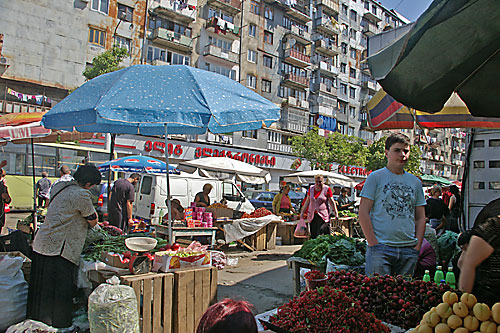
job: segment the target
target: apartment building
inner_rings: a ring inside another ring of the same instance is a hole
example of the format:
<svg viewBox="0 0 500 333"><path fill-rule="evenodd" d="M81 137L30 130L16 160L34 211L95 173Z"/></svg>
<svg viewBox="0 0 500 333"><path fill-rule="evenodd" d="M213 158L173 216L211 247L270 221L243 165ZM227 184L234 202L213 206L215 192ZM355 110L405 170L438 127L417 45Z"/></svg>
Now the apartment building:
<svg viewBox="0 0 500 333"><path fill-rule="evenodd" d="M400 15L371 0L101 0L47 1L12 0L0 3L0 109L2 113L45 110L65 97L69 91L85 82L82 73L95 56L115 45L126 47L130 55L123 62L124 66L142 63L157 65L184 64L219 73L238 81L281 107L281 119L269 128L226 135L175 136L172 143L184 147L185 154L173 157L173 161L198 157L198 149L221 149L250 152L260 156L274 157L274 166L268 163L258 164L272 172L273 182L270 187L274 189L278 187L280 177L288 173L296 160L291 153L290 139L294 136L304 134L314 125L319 126L323 134L337 130L342 133L361 137L369 143L375 139L375 134L362 128L366 118L364 106L378 88L364 63L368 36L407 23ZM133 142L132 148L117 148L119 153L148 153L161 157L161 152L147 149L150 140L119 136L118 141ZM308 167L302 164L298 170Z"/></svg>

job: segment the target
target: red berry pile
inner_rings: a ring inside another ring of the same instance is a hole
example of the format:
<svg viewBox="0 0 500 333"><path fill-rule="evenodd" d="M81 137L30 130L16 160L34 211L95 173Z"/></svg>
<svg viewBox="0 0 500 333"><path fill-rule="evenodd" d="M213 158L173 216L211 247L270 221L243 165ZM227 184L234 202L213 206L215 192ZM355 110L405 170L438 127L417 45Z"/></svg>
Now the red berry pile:
<svg viewBox="0 0 500 333"><path fill-rule="evenodd" d="M434 283L420 280L409 281L400 276L395 277L386 275L382 276L376 274L371 278L353 271L336 271L328 274L328 285L341 290L351 297L359 302L364 310L372 313L379 319L390 324L406 329L416 327L424 314L432 308L440 303L444 292L451 289L448 285L444 284L439 286Z"/></svg>
<svg viewBox="0 0 500 333"><path fill-rule="evenodd" d="M304 277L309 280L316 280L325 279L327 276L323 273L317 270L312 270L305 273Z"/></svg>
<svg viewBox="0 0 500 333"><path fill-rule="evenodd" d="M349 297L344 293L331 287L326 286L312 291L303 292L300 297L296 297L286 304L278 308L278 314L270 318L270 322L275 325L290 332L350 332L354 333L371 332L391 332L388 328L372 314L365 311L360 304Z"/></svg>

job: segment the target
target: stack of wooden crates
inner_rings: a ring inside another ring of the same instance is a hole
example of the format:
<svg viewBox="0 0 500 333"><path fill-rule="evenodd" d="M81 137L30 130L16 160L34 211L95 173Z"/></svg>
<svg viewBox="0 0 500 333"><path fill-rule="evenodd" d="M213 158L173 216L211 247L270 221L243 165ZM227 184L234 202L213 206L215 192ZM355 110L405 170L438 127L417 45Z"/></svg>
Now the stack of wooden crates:
<svg viewBox="0 0 500 333"><path fill-rule="evenodd" d="M195 332L198 322L208 307L217 302L217 269L213 267L187 270L170 273L153 273L138 275L121 276L122 284L131 286L135 291L137 298L141 332L146 333L152 332L177 333L191 333Z"/></svg>

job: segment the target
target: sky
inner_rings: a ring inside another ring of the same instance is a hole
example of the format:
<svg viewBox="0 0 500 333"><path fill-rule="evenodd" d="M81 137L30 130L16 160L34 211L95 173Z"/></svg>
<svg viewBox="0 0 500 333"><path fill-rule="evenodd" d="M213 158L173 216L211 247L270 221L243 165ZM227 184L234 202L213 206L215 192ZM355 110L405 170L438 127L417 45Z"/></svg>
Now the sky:
<svg viewBox="0 0 500 333"><path fill-rule="evenodd" d="M385 8L389 9L394 9L400 13L411 21L415 21L429 6L432 2L432 0L378 0Z"/></svg>

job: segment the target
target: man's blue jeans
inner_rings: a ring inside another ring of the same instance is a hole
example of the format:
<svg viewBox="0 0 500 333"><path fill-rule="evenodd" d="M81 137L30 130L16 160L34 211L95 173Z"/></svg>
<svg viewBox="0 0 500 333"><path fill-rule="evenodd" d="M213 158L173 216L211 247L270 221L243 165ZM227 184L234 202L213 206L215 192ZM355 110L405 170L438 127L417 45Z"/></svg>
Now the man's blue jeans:
<svg viewBox="0 0 500 333"><path fill-rule="evenodd" d="M377 245L367 247L366 256L365 273L369 276L378 273L382 275L394 275L413 276L418 258L419 252L412 247L394 247L382 244L375 244Z"/></svg>

